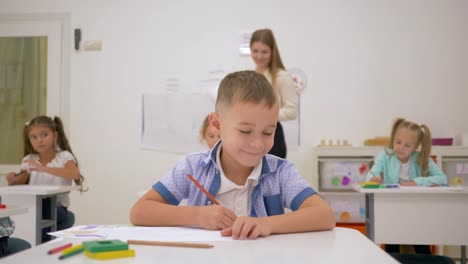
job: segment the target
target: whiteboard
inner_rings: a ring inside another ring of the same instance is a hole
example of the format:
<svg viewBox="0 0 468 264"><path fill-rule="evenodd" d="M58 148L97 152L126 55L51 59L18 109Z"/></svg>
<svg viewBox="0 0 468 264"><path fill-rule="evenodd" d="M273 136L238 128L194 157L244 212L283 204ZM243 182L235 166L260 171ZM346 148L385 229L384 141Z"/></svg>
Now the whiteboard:
<svg viewBox="0 0 468 264"><path fill-rule="evenodd" d="M142 147L146 149L150 149L159 151L177 153L187 153L194 152L206 149L206 144L200 141L200 131L204 118L215 109L215 101L212 93L192 92L194 93L170 92L164 93L144 93L142 96ZM286 142L288 149L296 149L299 145L299 133L300 129L298 120L282 121Z"/></svg>
<svg viewBox="0 0 468 264"><path fill-rule="evenodd" d="M204 119L209 113L214 111L214 103L208 94L198 93L186 93L176 92L174 93L144 93L142 96L142 146L144 148L167 152L182 153L188 153L202 150L207 148L200 141L199 132Z"/></svg>

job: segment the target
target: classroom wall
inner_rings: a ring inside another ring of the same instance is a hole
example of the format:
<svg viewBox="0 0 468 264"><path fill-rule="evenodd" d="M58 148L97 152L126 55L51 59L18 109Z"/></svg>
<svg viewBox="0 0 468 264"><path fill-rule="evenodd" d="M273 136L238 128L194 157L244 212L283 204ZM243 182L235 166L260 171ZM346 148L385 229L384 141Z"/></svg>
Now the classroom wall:
<svg viewBox="0 0 468 264"><path fill-rule="evenodd" d="M75 28L81 28L84 40L101 40L104 48L99 52L75 52L71 46L69 136L90 190L82 195L76 193L72 194L72 210L77 214L77 224L108 224L127 223L129 209L137 198L137 193L148 188L168 171L182 155L144 150L140 147L141 125L141 93L162 91L167 78L173 76L180 78L184 90L197 89L197 81L209 71L220 69L228 71L254 68L249 57L241 57L238 52L240 33L266 27L274 29L284 63L288 67L300 67L307 73L308 87L302 97L302 145L300 149L289 151L289 157L312 183L316 180L311 173L310 150L323 139L346 139L356 146L360 146L365 138L388 135L393 117L401 116L427 124L435 137L453 136L460 132L468 132L466 99L468 95L468 30L468 1L442 1L368 0L354 1L304 0L218 1L210 0L188 1L77 0L71 1L53 0L0 0L0 13L68 12L71 18L70 33Z"/></svg>

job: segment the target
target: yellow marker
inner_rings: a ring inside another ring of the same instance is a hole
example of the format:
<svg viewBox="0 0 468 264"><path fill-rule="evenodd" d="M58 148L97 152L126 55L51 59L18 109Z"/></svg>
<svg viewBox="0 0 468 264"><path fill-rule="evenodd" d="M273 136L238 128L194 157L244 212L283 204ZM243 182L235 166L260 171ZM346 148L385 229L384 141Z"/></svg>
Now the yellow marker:
<svg viewBox="0 0 468 264"><path fill-rule="evenodd" d="M91 258L101 260L105 260L117 258L131 257L135 256L135 252L132 248L128 250L113 251L103 252L92 253L90 252L85 250L85 255Z"/></svg>
<svg viewBox="0 0 468 264"><path fill-rule="evenodd" d="M83 245L81 244L77 245L76 245L72 247L65 249L62 251L62 254L67 254L71 252L74 252L76 250L81 250L83 247Z"/></svg>

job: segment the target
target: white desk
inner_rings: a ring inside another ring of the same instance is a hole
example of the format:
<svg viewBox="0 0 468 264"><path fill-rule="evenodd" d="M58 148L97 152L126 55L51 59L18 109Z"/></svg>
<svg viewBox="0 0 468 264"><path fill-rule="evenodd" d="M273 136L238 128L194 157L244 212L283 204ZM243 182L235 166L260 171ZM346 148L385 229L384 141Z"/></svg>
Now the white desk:
<svg viewBox="0 0 468 264"><path fill-rule="evenodd" d="M468 245L468 229L466 225L468 217L468 189L457 190L441 187L405 187L386 189L365 189L358 186L352 186L355 190L366 195L366 228L367 236L376 243L393 244L425 244L448 245L459 245L464 246ZM466 261L462 255L462 263Z"/></svg>
<svg viewBox="0 0 468 264"><path fill-rule="evenodd" d="M49 227L53 230L56 230L56 210L52 210L50 218L46 219L43 219L42 214L42 200L45 198L50 198L50 208L56 208L56 195L66 193L80 188L76 186L50 186L28 185L18 185L14 186L0 187L0 193L2 197L2 203L7 204L13 204L28 208L28 212L24 214L11 217L15 221L16 227L14 235L27 241L33 246L41 243L41 229Z"/></svg>
<svg viewBox="0 0 468 264"><path fill-rule="evenodd" d="M239 241L220 241L212 242L215 248L209 249L181 248L171 247L144 246L130 245L130 248L135 249L136 253L135 257L103 261L95 260L88 258L82 254L71 257L63 261L58 261L58 255L47 255L47 250L65 244L71 240L57 239L13 256L2 259L2 264L15 263L65 263L112 263L201 263L206 264L233 263L237 264L258 263L266 263L270 264L281 263L345 263L349 264L358 263L399 263L356 230L343 228L336 228L330 231L279 235L275 235L255 240Z"/></svg>
<svg viewBox="0 0 468 264"><path fill-rule="evenodd" d="M0 208L0 218L8 217L11 216L16 215L23 214L28 212L28 209L25 207L21 207L13 205L7 205L7 207L5 208Z"/></svg>

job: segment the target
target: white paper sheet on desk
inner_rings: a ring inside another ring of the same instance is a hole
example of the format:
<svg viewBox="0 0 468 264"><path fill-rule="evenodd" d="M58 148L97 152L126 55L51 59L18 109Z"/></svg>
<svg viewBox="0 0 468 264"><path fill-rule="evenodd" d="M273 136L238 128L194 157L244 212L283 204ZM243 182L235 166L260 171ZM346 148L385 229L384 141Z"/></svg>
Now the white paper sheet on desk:
<svg viewBox="0 0 468 264"><path fill-rule="evenodd" d="M119 239L123 241L132 240L164 241L177 242L190 242L213 241L233 241L231 237L222 237L219 230L214 231L196 228L184 227L146 227L124 226L100 226L102 225L92 226L78 226L55 232L47 233L53 236L67 238L85 240L108 239Z"/></svg>

